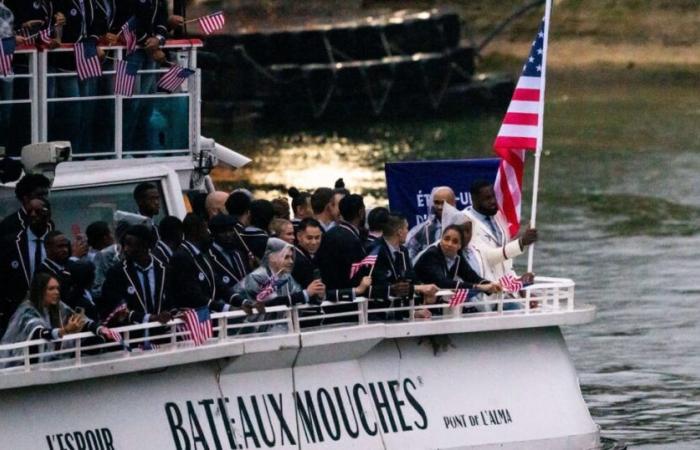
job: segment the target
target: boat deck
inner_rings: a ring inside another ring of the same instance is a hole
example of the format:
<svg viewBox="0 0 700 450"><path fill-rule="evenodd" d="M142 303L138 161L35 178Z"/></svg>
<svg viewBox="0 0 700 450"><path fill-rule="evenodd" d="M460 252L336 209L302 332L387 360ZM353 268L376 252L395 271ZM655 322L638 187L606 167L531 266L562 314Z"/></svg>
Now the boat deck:
<svg viewBox="0 0 700 450"><path fill-rule="evenodd" d="M165 325L151 323L114 328L123 339L122 343L111 342L86 345L83 339L92 337L92 333L77 333L56 341L52 347L61 349L47 350L47 341L36 340L0 346L0 355L6 355L9 350L20 350L16 356L0 358L0 389L9 389L40 384L51 384L227 358L238 358L243 362L239 370L245 370L247 356L255 359L254 367L268 365L272 367L313 364L333 360L339 361L361 355L385 339L420 337L581 324L593 321L596 307L589 305L574 305L574 282L566 279L538 277L537 282L526 288L522 298L507 298L502 295L492 296L487 300L451 307L446 303L419 305L410 302L404 306L389 305L379 308L375 302L360 297L352 303L325 303L318 307L304 305L295 307L269 307L264 315L247 316L241 311L212 314L213 337L200 346L195 346L179 318ZM427 309L433 311L430 319L417 318L415 312ZM464 312L465 305L489 310L482 312ZM451 291L440 291L437 296L449 298ZM509 305L518 305L519 309L509 309ZM144 337L146 329L150 331L150 337ZM344 322L327 324L330 320Z"/></svg>

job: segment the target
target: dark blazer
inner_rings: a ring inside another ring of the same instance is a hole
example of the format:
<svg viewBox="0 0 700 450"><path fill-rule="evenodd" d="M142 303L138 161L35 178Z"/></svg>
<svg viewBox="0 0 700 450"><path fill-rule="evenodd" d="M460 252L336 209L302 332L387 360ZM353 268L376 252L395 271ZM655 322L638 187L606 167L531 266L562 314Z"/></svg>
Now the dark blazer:
<svg viewBox="0 0 700 450"><path fill-rule="evenodd" d="M323 281L328 289L339 289L357 286L362 275L362 270L350 280L350 271L352 263L362 260L366 254L358 230L348 223L341 221L334 227L323 234L320 247L316 256L317 264L320 268Z"/></svg>
<svg viewBox="0 0 700 450"><path fill-rule="evenodd" d="M137 23L136 34L139 43L143 43L147 38L159 35L165 37L167 34L167 21L169 16L168 9L168 0L129 0L133 14L136 18Z"/></svg>
<svg viewBox="0 0 700 450"><path fill-rule="evenodd" d="M224 254L213 245L208 252L208 257L215 274L217 290L217 301L234 305L235 306L240 306L242 300L239 296L234 294L233 289L235 285L247 275L250 271L246 260L237 249L228 253L232 263L231 265ZM217 305L214 309L220 309L221 305Z"/></svg>
<svg viewBox="0 0 700 450"><path fill-rule="evenodd" d="M246 227L243 231L239 233L245 244L243 247L248 249L256 258L261 259L264 255L268 239L269 239L269 234L263 230L252 226L250 227ZM244 249L243 254L247 253Z"/></svg>
<svg viewBox="0 0 700 450"><path fill-rule="evenodd" d="M74 310L77 308L81 308L85 311L85 315L92 320L99 323L100 316L97 305L94 298L91 300L85 295L85 291L82 289L73 289L64 302Z"/></svg>
<svg viewBox="0 0 700 450"><path fill-rule="evenodd" d="M161 240L158 240L153 250L152 251L152 255L157 258L162 262L167 265L172 257L173 252L167 244Z"/></svg>
<svg viewBox="0 0 700 450"><path fill-rule="evenodd" d="M443 253L439 245L431 245L428 249L424 251L415 264L415 272L418 280L423 283L430 284L436 284L438 287L447 289L466 288L471 289L476 284L486 281L479 276L468 264L460 252L457 257L455 263L452 268L448 270L446 261ZM456 277L460 278L464 281L456 281Z"/></svg>
<svg viewBox="0 0 700 450"><path fill-rule="evenodd" d="M402 256L400 265L395 264L393 256L389 247L384 239L379 239L376 245L378 248L377 260L371 273L372 279L372 285L369 296L375 299L388 300L391 293L390 291L391 285L403 280L413 282L417 281L411 262L408 250L405 246L401 245L399 249ZM413 294L413 289L411 286L410 298Z"/></svg>
<svg viewBox="0 0 700 450"><path fill-rule="evenodd" d="M305 289L312 281L320 276L321 272L317 262L316 258L312 258L310 254L301 248L295 246L295 256L294 267L292 273L292 277ZM326 289L326 300L331 301L352 301L353 297L352 288L345 288L341 289Z"/></svg>
<svg viewBox="0 0 700 450"><path fill-rule="evenodd" d="M19 232L24 230L29 224L29 220L27 214L23 209L19 209L18 211L7 216L0 223L0 238L4 238L8 235L15 237ZM53 230L54 225L51 220L49 223L49 230Z"/></svg>
<svg viewBox="0 0 700 450"><path fill-rule="evenodd" d="M197 253L192 243L184 241L174 253L168 266L167 303L169 309L178 308L199 308L207 306L216 298L216 277L212 266L205 252Z"/></svg>
<svg viewBox="0 0 700 450"><path fill-rule="evenodd" d="M25 297L28 291L31 279L33 275L31 271L28 241L26 228L14 236L10 235L6 236L2 241L0 257L0 292L0 328L4 328L17 307Z"/></svg>
<svg viewBox="0 0 700 450"><path fill-rule="evenodd" d="M63 12L66 17L66 24L63 32L62 41L67 43L76 42L87 39L95 42L108 31L109 19L107 12L101 2L94 0L83 0L85 16L82 15L81 10L80 0L58 0L58 9ZM85 33L83 36L83 22L84 23Z"/></svg>
<svg viewBox="0 0 700 450"><path fill-rule="evenodd" d="M129 311L128 323L142 323L146 314L157 314L165 310L166 298L166 293L165 289L168 281L168 274L165 266L161 261L154 257L153 262L155 273L155 296L153 300L155 308L151 308L143 297L142 288L138 274L138 270L132 262L124 260L109 269L104 283L102 287L102 297L100 303L100 314L103 320L118 306L125 302Z"/></svg>
<svg viewBox="0 0 700 450"><path fill-rule="evenodd" d="M15 17L14 25L16 29L21 28L22 23L32 20L38 20L49 21L51 26L53 23L53 16L59 10L54 5L58 1L48 0L39 0L35 1L21 0L5 0L5 5L11 9ZM45 24L42 28L46 28Z"/></svg>

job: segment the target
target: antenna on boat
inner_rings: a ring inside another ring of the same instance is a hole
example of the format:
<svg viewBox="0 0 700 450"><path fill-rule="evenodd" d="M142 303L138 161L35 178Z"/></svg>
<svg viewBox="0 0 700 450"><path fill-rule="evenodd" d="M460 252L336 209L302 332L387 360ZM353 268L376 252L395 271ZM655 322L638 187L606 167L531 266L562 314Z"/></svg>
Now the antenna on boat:
<svg viewBox="0 0 700 450"><path fill-rule="evenodd" d="M539 103L539 116L544 124L544 96L546 92L546 81L547 61L548 39L552 4L552 0L547 0L545 6L544 31L542 54L541 94L543 97ZM536 221L538 198L539 184L540 164L542 149L543 133L544 125L539 127L539 133L535 155L535 161L533 179L533 188L530 226L536 228ZM532 273L534 258L534 248L535 244L529 245L528 256L527 271Z"/></svg>

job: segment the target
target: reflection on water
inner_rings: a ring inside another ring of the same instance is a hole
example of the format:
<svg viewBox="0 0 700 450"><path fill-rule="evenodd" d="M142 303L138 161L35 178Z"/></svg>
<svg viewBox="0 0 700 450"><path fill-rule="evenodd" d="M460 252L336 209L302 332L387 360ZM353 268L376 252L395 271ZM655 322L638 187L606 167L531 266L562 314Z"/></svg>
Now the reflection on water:
<svg viewBox="0 0 700 450"><path fill-rule="evenodd" d="M553 73L549 78L540 205L538 220L542 241L536 249L536 271L546 275L571 277L577 281L577 299L597 305L600 314L594 323L564 330L591 413L606 435L648 449L671 448L700 448L700 289L697 282L700 217L700 193L696 180L700 167L700 135L698 128L700 71L695 68L670 72L614 70L607 68L582 77L580 73ZM205 133L255 159L253 166L237 173L218 171L218 181L229 186L243 184L266 194L290 185L306 188L330 184L341 175L350 189L372 194L370 203L385 202L383 164L387 161L491 156L490 145L500 123L500 112L481 115L418 120L336 124L300 130L275 128L233 131L209 124Z"/></svg>

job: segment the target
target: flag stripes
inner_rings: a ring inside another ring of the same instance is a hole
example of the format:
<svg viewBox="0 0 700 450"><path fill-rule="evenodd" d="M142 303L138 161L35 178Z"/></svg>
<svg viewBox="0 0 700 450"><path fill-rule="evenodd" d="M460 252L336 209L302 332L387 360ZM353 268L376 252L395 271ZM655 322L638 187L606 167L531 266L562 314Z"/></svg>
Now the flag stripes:
<svg viewBox="0 0 700 450"><path fill-rule="evenodd" d="M371 253L361 260L361 261L351 264L350 274L350 278L353 278L355 276L362 266L374 266L377 260L377 253Z"/></svg>
<svg viewBox="0 0 700 450"><path fill-rule="evenodd" d="M2 38L0 45L0 76L11 76L14 74L12 66L12 62L16 46L14 35L10 37Z"/></svg>
<svg viewBox="0 0 700 450"><path fill-rule="evenodd" d="M468 294L468 289L457 289L451 297L449 301L449 307L453 307L458 306L462 304L467 300Z"/></svg>
<svg viewBox="0 0 700 450"><path fill-rule="evenodd" d="M510 274L502 276L499 280L499 284L501 285L505 292L515 292L520 291L523 287L523 283L520 278L517 278Z"/></svg>
<svg viewBox="0 0 700 450"><path fill-rule="evenodd" d="M198 22L203 32L208 35L218 30L222 29L225 23L225 19L224 15L222 11L218 11L209 15L199 18Z"/></svg>
<svg viewBox="0 0 700 450"><path fill-rule="evenodd" d="M86 41L84 42L79 42L74 44L75 59L78 76L81 80L83 80L95 77L100 77L102 73L101 63L97 54L97 48L95 43L90 41Z"/></svg>
<svg viewBox="0 0 700 450"><path fill-rule="evenodd" d="M210 314L207 307L196 309L186 309L181 317L184 323L185 328L189 334L189 339L197 346L201 345L213 336L213 333Z"/></svg>
<svg viewBox="0 0 700 450"><path fill-rule="evenodd" d="M172 93L173 92L180 87L185 80L194 73L194 71L174 64L163 76L158 83L159 88Z"/></svg>
<svg viewBox="0 0 700 450"><path fill-rule="evenodd" d="M138 68L135 64L130 64L129 61L119 60L115 62L115 70L116 74L115 79L115 89L114 91L115 95L121 95L127 97L131 97L133 94L135 81Z"/></svg>

